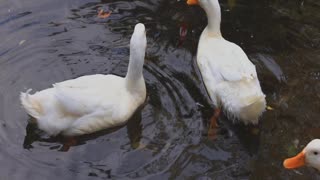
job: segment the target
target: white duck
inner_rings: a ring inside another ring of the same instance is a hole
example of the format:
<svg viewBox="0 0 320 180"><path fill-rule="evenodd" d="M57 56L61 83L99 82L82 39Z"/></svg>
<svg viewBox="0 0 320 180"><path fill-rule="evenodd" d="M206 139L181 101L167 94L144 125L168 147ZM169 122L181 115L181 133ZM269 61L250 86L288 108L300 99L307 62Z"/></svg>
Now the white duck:
<svg viewBox="0 0 320 180"><path fill-rule="evenodd" d="M220 6L218 0L188 0L187 5L194 5L199 4L206 12L208 20L208 24L202 33L199 41L197 55L197 63L199 68L208 93L212 101L216 108L214 115L211 120L211 127L215 126L216 120L220 113L220 107L222 107L228 116L236 119L240 119L245 124L251 123L254 124L258 123L259 117L266 108L265 96L261 89L255 67L241 48L237 45L224 39L221 34L220 30L221 14Z"/></svg>
<svg viewBox="0 0 320 180"><path fill-rule="evenodd" d="M283 163L284 167L288 169L292 169L300 167L305 165L313 167L320 171L320 139L315 139L308 143L308 145L303 149L304 150L294 157L286 159Z"/></svg>
<svg viewBox="0 0 320 180"><path fill-rule="evenodd" d="M30 90L20 95L21 102L28 114L35 118L39 128L49 134L54 136L60 134L67 136L73 136L92 133L104 129L124 124L133 114L139 106L143 104L146 98L146 87L142 72L143 68L146 46L147 45L145 27L143 24L136 24L130 43L130 54L128 71L126 77L123 78L115 75L104 75L100 74L83 76L78 78L57 83L51 88L43 90L32 95L29 94Z"/></svg>

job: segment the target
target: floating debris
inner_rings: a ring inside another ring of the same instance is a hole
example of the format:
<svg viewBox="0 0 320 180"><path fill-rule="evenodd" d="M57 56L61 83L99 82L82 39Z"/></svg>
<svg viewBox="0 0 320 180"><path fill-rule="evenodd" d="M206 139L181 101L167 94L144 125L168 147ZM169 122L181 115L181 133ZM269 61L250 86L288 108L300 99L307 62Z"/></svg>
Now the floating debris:
<svg viewBox="0 0 320 180"><path fill-rule="evenodd" d="M26 41L27 40L22 40L19 42L19 46L25 43Z"/></svg>
<svg viewBox="0 0 320 180"><path fill-rule="evenodd" d="M295 148L298 148L299 142L298 138L297 140L296 138L293 142Z"/></svg>
<svg viewBox="0 0 320 180"><path fill-rule="evenodd" d="M186 37L188 33L188 27L186 23L182 23L180 26L179 31L179 41L178 46L180 47L186 39Z"/></svg>
<svg viewBox="0 0 320 180"><path fill-rule="evenodd" d="M270 106L267 106L266 109L269 110L273 110L275 109Z"/></svg>
<svg viewBox="0 0 320 180"><path fill-rule="evenodd" d="M206 107L198 102L196 102L196 105L202 107Z"/></svg>
<svg viewBox="0 0 320 180"><path fill-rule="evenodd" d="M104 12L104 10L102 9L100 9L98 15L99 18L103 18L103 19L107 18L111 15L111 11L109 12Z"/></svg>

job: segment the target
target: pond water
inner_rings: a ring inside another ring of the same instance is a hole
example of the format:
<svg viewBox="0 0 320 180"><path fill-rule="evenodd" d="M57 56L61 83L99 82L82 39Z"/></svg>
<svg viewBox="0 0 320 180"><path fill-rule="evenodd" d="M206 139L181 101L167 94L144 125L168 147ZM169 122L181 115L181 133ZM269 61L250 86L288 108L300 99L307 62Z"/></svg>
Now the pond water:
<svg viewBox="0 0 320 180"><path fill-rule="evenodd" d="M313 168L302 168L291 171L282 168L282 160L296 153L313 138L320 138L320 23L320 2L316 0L271 0L227 0L220 1L222 8L222 33L225 38L241 46L256 66L262 88L266 95L268 104L272 109L264 113L257 127L233 124L231 120L223 116L219 119L219 132L215 141L207 139L206 133L213 108L207 95L195 62L196 50L199 36L206 23L204 11L198 7L188 7L184 1L162 0L124 0L120 1L66 0L51 1L47 0L3 0L0 7L0 179L31 179L35 180L54 179L213 179L319 179L320 175ZM66 150L62 147L64 140L60 137L50 138L28 123L29 117L21 107L19 100L19 92L29 89L40 90L50 87L52 83L95 73L125 75L127 70L129 50L128 46L134 25L139 22L146 24L148 44L144 70L148 94L146 104L123 126L78 138L78 144ZM113 13L107 18L102 20L96 16L100 8Z"/></svg>

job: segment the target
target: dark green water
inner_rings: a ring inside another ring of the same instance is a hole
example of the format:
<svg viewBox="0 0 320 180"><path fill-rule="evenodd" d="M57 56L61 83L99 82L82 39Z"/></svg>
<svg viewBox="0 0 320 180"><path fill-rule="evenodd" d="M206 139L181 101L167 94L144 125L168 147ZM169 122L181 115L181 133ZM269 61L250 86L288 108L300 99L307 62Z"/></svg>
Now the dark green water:
<svg viewBox="0 0 320 180"><path fill-rule="evenodd" d="M209 119L213 108L202 83L195 61L196 50L199 36L206 23L205 13L198 7L188 7L184 1L163 0L121 1L59 0L55 1L43 0L3 0L0 6L0 179L40 179L142 179L312 179L320 179L318 172L310 168L303 168L293 171L286 170L282 166L283 159L298 152L313 138L320 138L320 2L316 0L301 1L291 0L238 0L220 1L222 8L222 33L225 38L241 46L256 66L263 91L267 96L267 102L273 109L264 113L258 127L246 127L240 124L233 125L230 120L222 116L220 120L220 130L216 141L207 140L206 133ZM78 138L79 144L71 147L68 151L61 151L63 140L59 138L49 138L34 127L27 124L28 117L19 104L19 92L31 88L39 90L49 87L52 83L84 75L99 73L124 76L127 70L129 50L128 45L134 25L139 22L145 23L147 30L148 45L144 71L148 94L146 105L132 117L125 126ZM108 19L97 19L97 11L101 8L113 11ZM186 36L180 36L180 30L188 32Z"/></svg>

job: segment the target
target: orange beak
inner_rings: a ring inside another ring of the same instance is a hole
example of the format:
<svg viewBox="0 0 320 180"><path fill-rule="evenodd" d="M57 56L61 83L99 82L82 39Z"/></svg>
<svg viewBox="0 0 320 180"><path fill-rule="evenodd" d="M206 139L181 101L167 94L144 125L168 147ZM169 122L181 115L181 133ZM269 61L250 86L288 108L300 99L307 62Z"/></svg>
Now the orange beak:
<svg viewBox="0 0 320 180"><path fill-rule="evenodd" d="M302 152L301 152L297 155L291 158L286 159L283 163L283 166L288 169L292 169L300 167L305 165L305 154L303 150Z"/></svg>
<svg viewBox="0 0 320 180"><path fill-rule="evenodd" d="M198 5L199 4L199 0L187 0L187 4L190 5Z"/></svg>

